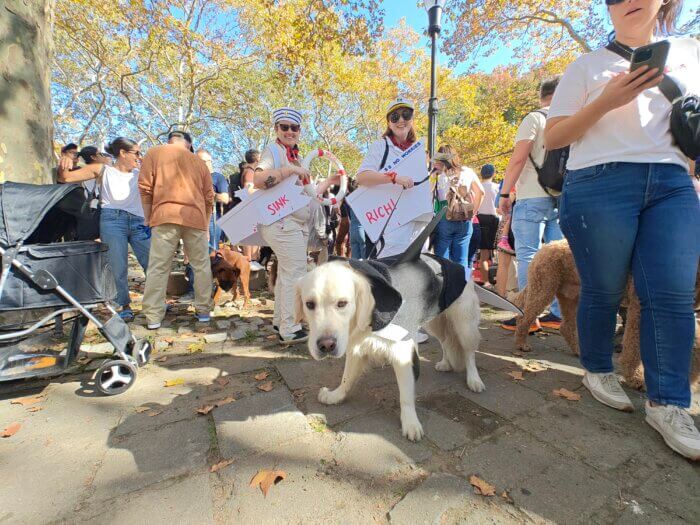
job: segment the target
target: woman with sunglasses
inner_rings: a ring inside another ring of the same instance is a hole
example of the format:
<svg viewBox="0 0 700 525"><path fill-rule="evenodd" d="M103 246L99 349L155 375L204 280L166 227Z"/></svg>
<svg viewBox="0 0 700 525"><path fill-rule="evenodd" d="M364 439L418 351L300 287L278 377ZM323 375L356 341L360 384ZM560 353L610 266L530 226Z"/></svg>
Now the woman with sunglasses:
<svg viewBox="0 0 700 525"><path fill-rule="evenodd" d="M642 308L640 346L647 390L646 421L660 433L670 448L691 459L700 460L700 434L686 410L690 403L689 371L695 331L694 290L700 252L700 208L688 171L690 163L673 141L669 120L671 105L658 88L664 73L677 83L683 92L700 95L700 42L687 38L672 38L665 72L642 67L630 73L630 62L605 47L580 57L568 67L551 102L544 139L548 150L571 145L560 209L560 227L569 241L581 279L581 292L577 318L581 361L586 371L582 382L599 402L620 410L631 411L634 407L618 382L612 360L616 313L631 271ZM606 0L617 46L636 49L672 33L681 7L681 0Z"/></svg>
<svg viewBox="0 0 700 525"><path fill-rule="evenodd" d="M370 145L369 150L358 171L357 178L357 186L374 186L391 183L401 185L405 190L414 186L414 181L409 177L397 177L395 172L384 173L380 170L390 164L417 141L413 118L414 114L414 107L412 103L402 98L397 98L388 107L386 113L387 127L381 139ZM402 253L421 232L432 218L432 214L424 214L393 231L385 232L383 236L383 248L368 243L365 256L369 258L386 257Z"/></svg>
<svg viewBox="0 0 700 525"><path fill-rule="evenodd" d="M272 248L278 260L276 281L274 293L275 299L273 325L278 332L280 344L287 345L305 342L308 337L307 333L294 318L295 282L307 272L307 248L312 218L312 210L308 205L270 225L259 225L259 231L266 244ZM311 177L309 171L302 166L298 146L302 120L300 112L288 107L283 107L273 112L273 121L276 138L263 152L255 169L254 184L257 189L268 189L291 177L298 178L297 184L301 185ZM338 177L331 177L317 186L317 194L321 194L338 181Z"/></svg>
<svg viewBox="0 0 700 525"><path fill-rule="evenodd" d="M68 171L63 162L59 166L58 179L62 182L80 182L95 179L100 189L101 212L100 217L100 239L109 246L108 256L115 280L117 292L117 302L121 307L120 316L126 321L133 321L134 315L131 309L128 285L128 248L130 244L138 262L146 272L150 246L150 228L144 225L144 215L138 185L138 168L140 164L141 153L139 144L132 140L120 136L107 146L106 152L116 160L113 166L99 162L91 163L77 170Z"/></svg>

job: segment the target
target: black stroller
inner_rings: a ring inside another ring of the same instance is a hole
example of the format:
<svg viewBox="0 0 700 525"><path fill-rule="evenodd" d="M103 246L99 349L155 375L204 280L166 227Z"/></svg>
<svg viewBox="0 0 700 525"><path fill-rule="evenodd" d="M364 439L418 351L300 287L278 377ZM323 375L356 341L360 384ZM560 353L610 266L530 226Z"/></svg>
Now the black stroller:
<svg viewBox="0 0 700 525"><path fill-rule="evenodd" d="M138 367L146 364L150 358L151 346L147 340L137 340L110 304L116 294L112 272L106 256L108 245L93 241L56 242L70 232L80 231L80 223L85 217L86 201L83 188L77 185L33 185L8 182L0 185L0 256L2 260L2 271L0 279L0 381L61 374L76 359L88 322L92 321L114 348L115 358L104 362L95 374L95 387L104 395L114 395L126 391L135 381ZM67 348L52 348L50 344L41 344L37 347L29 343L30 337L47 334L53 329L63 334L63 323L72 323ZM97 311L109 314L107 322L99 321Z"/></svg>

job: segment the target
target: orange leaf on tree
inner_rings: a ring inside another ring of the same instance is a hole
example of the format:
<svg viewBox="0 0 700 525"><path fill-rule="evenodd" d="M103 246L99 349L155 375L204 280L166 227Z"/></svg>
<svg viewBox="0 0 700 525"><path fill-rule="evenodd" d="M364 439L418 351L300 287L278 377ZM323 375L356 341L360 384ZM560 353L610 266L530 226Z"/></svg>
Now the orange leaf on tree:
<svg viewBox="0 0 700 525"><path fill-rule="evenodd" d="M564 388L559 388L561 389L553 390L553 395L564 398L570 401L578 401L581 399L581 395L568 390Z"/></svg>
<svg viewBox="0 0 700 525"><path fill-rule="evenodd" d="M216 464L211 466L210 471L211 473L216 472L221 469L226 467L233 463L234 459L229 459L221 461L220 462Z"/></svg>
<svg viewBox="0 0 700 525"><path fill-rule="evenodd" d="M21 424L17 422L12 423L6 427L0 435L0 437L5 438L11 437L17 433L21 427Z"/></svg>
<svg viewBox="0 0 700 525"><path fill-rule="evenodd" d="M252 479L249 486L252 488L259 486L264 496L266 497L269 489L273 484L276 484L286 478L286 472L279 470L272 471L270 470L260 470Z"/></svg>
<svg viewBox="0 0 700 525"><path fill-rule="evenodd" d="M266 392L270 392L274 387L272 381L267 381L267 382L260 384L257 388L262 391Z"/></svg>
<svg viewBox="0 0 700 525"><path fill-rule="evenodd" d="M266 379L269 375L269 372L266 371L256 374L254 377L256 381L262 381Z"/></svg>
<svg viewBox="0 0 700 525"><path fill-rule="evenodd" d="M477 495L490 496L495 496L495 486L492 485L475 475L470 475L469 480L470 484L474 487L474 491Z"/></svg>

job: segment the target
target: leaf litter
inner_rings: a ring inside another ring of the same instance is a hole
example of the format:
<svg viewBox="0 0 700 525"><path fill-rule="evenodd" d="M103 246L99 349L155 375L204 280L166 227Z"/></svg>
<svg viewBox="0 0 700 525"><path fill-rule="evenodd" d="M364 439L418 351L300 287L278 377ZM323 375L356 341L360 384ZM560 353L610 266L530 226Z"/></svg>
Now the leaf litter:
<svg viewBox="0 0 700 525"><path fill-rule="evenodd" d="M251 488L255 488L259 486L265 498L271 486L278 483L286 478L287 474L285 471L279 470L268 470L264 469L257 472L251 480L250 485Z"/></svg>
<svg viewBox="0 0 700 525"><path fill-rule="evenodd" d="M258 389L265 392L269 392L273 390L274 386L272 381L268 381L266 382L261 384L257 386Z"/></svg>
<svg viewBox="0 0 700 525"><path fill-rule="evenodd" d="M559 388L561 389L556 389L551 392L556 396L561 397L570 401L581 401L581 395L573 392L564 388Z"/></svg>
<svg viewBox="0 0 700 525"><path fill-rule="evenodd" d="M475 494L490 497L495 495L495 486L489 483L475 475L470 475L469 480L470 484L474 487Z"/></svg>
<svg viewBox="0 0 700 525"><path fill-rule="evenodd" d="M234 459L227 459L219 462L211 466L210 471L211 472L213 473L226 467L233 463Z"/></svg>
<svg viewBox="0 0 700 525"><path fill-rule="evenodd" d="M175 378L177 379L167 380L164 383L164 387L171 387L175 386L184 385L185 381L183 378Z"/></svg>
<svg viewBox="0 0 700 525"><path fill-rule="evenodd" d="M522 371L512 371L508 373L509 376L515 380L520 381L524 380L523 373Z"/></svg>
<svg viewBox="0 0 700 525"><path fill-rule="evenodd" d="M13 422L4 429L0 435L0 437L5 438L11 437L17 433L20 429L21 428L21 424L17 422Z"/></svg>
<svg viewBox="0 0 700 525"><path fill-rule="evenodd" d="M265 380L269 376L269 372L268 371L264 371L257 374L254 377L256 381L261 381Z"/></svg>

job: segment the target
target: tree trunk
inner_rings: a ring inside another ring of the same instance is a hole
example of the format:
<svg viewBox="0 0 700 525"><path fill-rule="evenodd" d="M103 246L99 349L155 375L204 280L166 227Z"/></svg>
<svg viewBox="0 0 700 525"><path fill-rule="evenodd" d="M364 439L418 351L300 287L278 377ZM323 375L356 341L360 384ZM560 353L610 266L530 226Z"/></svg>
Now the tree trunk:
<svg viewBox="0 0 700 525"><path fill-rule="evenodd" d="M0 182L10 181L40 184L53 182L52 169L54 165L53 142L53 123L50 94L50 63L52 48L52 17L54 0L3 0L0 10Z"/></svg>

